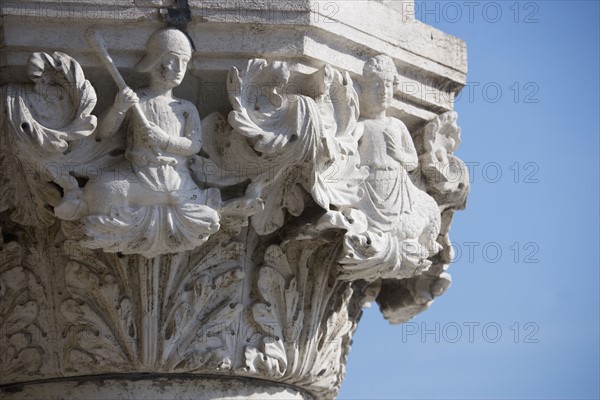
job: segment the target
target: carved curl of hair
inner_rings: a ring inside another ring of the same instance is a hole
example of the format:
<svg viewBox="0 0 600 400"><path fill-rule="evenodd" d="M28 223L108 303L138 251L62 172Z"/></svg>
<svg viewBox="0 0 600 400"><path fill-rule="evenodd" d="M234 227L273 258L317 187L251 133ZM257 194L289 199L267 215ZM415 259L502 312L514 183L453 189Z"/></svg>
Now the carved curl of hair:
<svg viewBox="0 0 600 400"><path fill-rule="evenodd" d="M363 69L363 74L365 77L382 76L389 77L393 79L393 84L398 86L399 82L399 77L395 65L391 57L381 54L371 58L367 60Z"/></svg>

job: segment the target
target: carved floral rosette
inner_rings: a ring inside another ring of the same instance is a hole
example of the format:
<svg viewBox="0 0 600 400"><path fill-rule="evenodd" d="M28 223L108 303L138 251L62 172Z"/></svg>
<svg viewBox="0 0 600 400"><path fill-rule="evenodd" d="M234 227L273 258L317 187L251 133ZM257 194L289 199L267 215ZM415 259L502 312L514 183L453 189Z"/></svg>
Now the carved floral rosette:
<svg viewBox="0 0 600 400"><path fill-rule="evenodd" d="M30 84L10 84L2 88L0 221L2 232L0 255L0 385L44 379L118 373L172 373L198 375L234 375L275 381L302 388L318 398L334 398L343 379L345 362L364 303L376 299L387 319L400 324L423 310L450 285L447 269L452 257L448 233L454 210L464 208L469 181L464 163L452 155L460 141L455 112L444 113L416 132L409 132L398 119L393 123L405 136L382 136L391 155L387 165L401 180L400 198L410 197L415 211L399 212L393 229L376 226L362 207L370 183L379 190L374 166L366 161L363 147L372 126L389 123L388 118L373 124L361 114L361 100L356 88L364 83L326 65L309 75L297 72L292 64L251 59L244 69L231 69L226 81L232 109L227 118L215 112L202 120L202 151L189 157L186 171L200 190L221 194L221 204L205 202L219 217L219 230L200 232L204 236L193 249L169 248L169 229L157 233L167 236L150 255L127 244L132 239L118 229L106 247L86 229L85 220L90 214L68 221L55 217L53 210L71 194L70 201L85 197L90 176L86 176L86 164L93 160L107 172L125 159L119 150L126 140L122 137L109 145L97 140L100 127L91 114L97 96L75 60L63 54L38 54L33 63L43 71L31 79L50 73L69 97L60 101L71 106L69 114L49 116L43 113L57 106L42 96L32 96L35 87ZM194 200L177 198L168 205L186 210ZM415 154L416 165L408 166L400 152ZM69 175L51 167L72 165ZM126 253L113 243L122 243ZM405 250L411 242L417 249Z"/></svg>

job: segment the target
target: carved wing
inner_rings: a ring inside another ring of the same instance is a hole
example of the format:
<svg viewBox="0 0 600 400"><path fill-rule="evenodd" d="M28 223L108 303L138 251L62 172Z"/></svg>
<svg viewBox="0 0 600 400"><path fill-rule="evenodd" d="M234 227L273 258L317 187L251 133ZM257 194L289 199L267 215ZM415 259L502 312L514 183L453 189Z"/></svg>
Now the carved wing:
<svg viewBox="0 0 600 400"><path fill-rule="evenodd" d="M358 102L350 78L326 66L313 74L298 78L308 87L314 81L321 90L311 96L300 94L302 85L288 84L290 72L286 63L269 64L264 60L250 60L242 72L234 68L229 73L227 84L233 110L228 117L229 127L216 115L209 116L205 121L203 148L209 158L197 158L194 169L199 180L222 187L247 182L245 198L261 198L265 209L252 217L252 225L259 234L269 234L284 225L286 212L297 217L304 211L307 193L323 209L328 210L331 204L340 206L358 201L358 184L368 174L356 168L357 163L356 139L353 135L358 117Z"/></svg>
<svg viewBox="0 0 600 400"><path fill-rule="evenodd" d="M226 126L223 120L214 115L206 119L210 124L205 131L204 151L209 154L209 159L197 158L194 169L199 180L223 186L249 181L245 191L245 197L251 199L261 198L265 204L264 211L252 216L252 225L259 234L269 234L284 225L285 210L296 217L304 211L304 189L310 193L310 186L306 171L314 162L318 135L323 131L319 113L314 101L308 97L297 95L282 96L282 89L289 76L287 65L282 63L267 64L266 60L250 60L242 74L235 68L230 71L227 84L233 109L228 118L231 128Z"/></svg>
<svg viewBox="0 0 600 400"><path fill-rule="evenodd" d="M281 151L286 145L299 139L305 124L297 117L302 107L295 107L296 95L285 95L285 86L289 77L289 70L287 64L278 62L268 65L266 61L261 59L253 59L248 62L245 70L241 74L236 68L232 68L227 79L227 85L230 101L234 109L229 115L229 124L240 134L246 137L257 152L268 154L274 154Z"/></svg>

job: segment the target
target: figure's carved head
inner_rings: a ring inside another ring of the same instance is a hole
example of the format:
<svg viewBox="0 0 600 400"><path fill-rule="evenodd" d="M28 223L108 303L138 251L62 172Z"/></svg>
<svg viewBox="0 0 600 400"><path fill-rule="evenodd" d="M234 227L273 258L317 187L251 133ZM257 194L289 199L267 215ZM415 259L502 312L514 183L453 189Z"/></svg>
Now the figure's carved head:
<svg viewBox="0 0 600 400"><path fill-rule="evenodd" d="M147 43L145 55L135 68L138 72L149 72L154 79L157 79L174 87L180 84L184 77L187 67L192 55L192 46L190 41L186 35L180 30L173 28L166 28L153 33Z"/></svg>
<svg viewBox="0 0 600 400"><path fill-rule="evenodd" d="M361 100L361 110L368 114L382 112L390 106L393 96L394 88L399 82L397 71L393 61L389 56L383 55L378 55L367 60L363 69L363 78L361 84L362 93Z"/></svg>
<svg viewBox="0 0 600 400"><path fill-rule="evenodd" d="M363 69L363 75L366 77L378 76L379 77L386 77L394 80L394 85L399 84L398 80L397 71L395 65L393 61L389 56L383 55L377 55L367 60Z"/></svg>

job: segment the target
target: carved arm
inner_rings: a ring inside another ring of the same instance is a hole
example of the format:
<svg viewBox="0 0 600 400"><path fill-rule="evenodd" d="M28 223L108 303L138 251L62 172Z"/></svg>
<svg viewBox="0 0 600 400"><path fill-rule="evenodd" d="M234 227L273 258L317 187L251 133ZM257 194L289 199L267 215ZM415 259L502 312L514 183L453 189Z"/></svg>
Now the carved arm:
<svg viewBox="0 0 600 400"><path fill-rule="evenodd" d="M418 166L418 155L409 132L405 125L400 121L392 118L390 125L384 130L384 134L387 146L387 154L392 158L402 164L407 171L412 171Z"/></svg>
<svg viewBox="0 0 600 400"><path fill-rule="evenodd" d="M114 104L110 108L103 117L98 130L98 139L106 139L115 135L123 123L128 110L133 104L139 102L137 95L130 88L126 87L125 89L119 91L116 96Z"/></svg>
<svg viewBox="0 0 600 400"><path fill-rule="evenodd" d="M184 116L185 118L184 137L170 137L165 146L160 146L169 153L184 156L192 156L200 152L202 144L202 135L200 118L194 106L190 103Z"/></svg>

